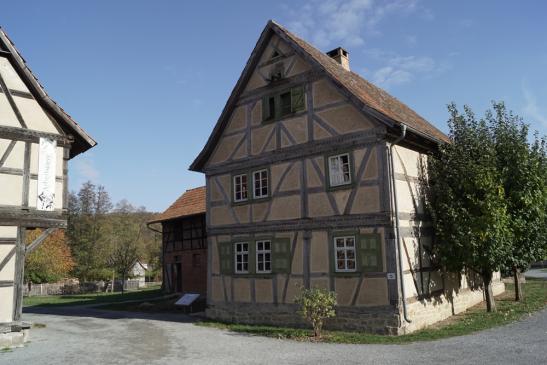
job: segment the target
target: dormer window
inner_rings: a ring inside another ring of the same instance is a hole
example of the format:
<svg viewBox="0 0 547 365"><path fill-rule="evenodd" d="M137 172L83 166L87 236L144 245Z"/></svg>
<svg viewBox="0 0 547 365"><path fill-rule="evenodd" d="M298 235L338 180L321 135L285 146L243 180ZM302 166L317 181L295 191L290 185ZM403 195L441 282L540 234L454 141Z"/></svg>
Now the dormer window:
<svg viewBox="0 0 547 365"><path fill-rule="evenodd" d="M263 98L263 121L269 121L278 120L300 111L305 110L305 94L303 86L299 86L281 92L276 94L267 96Z"/></svg>

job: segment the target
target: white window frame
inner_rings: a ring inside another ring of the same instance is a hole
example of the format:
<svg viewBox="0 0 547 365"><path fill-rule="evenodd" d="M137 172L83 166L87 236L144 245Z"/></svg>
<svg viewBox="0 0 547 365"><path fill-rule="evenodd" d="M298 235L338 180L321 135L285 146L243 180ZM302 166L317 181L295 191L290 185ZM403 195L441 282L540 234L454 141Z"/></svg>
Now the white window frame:
<svg viewBox="0 0 547 365"><path fill-rule="evenodd" d="M334 250L334 266L336 272L357 272L357 257L356 236L335 236L333 240ZM344 252L344 269L338 269L338 252L340 251ZM337 247L337 240L342 239L344 240L344 247ZM352 260L354 261L354 269L348 269L348 261ZM347 251L353 251L353 259L348 259ZM353 242L353 247L347 245L347 240L352 238Z"/></svg>
<svg viewBox="0 0 547 365"><path fill-rule="evenodd" d="M259 240L255 242L256 246L256 273L265 274L272 273L272 240ZM260 260L258 259L262 256L264 267L263 271L259 269L259 264ZM269 270L266 270L266 262L269 262L269 266L270 266ZM262 243L263 246L262 249L259 249L259 243ZM266 242L269 246L269 249L265 249ZM266 254L269 254L269 260L266 260Z"/></svg>
<svg viewBox="0 0 547 365"><path fill-rule="evenodd" d="M329 181L329 186L334 187L343 186L348 185L352 183L352 170L350 154L348 153L341 154L328 156ZM347 182L344 179L345 172L344 171L344 165L341 161L343 156L347 156L347 173L349 178ZM341 171L334 171L333 170L333 160L337 159L341 165ZM335 181L334 178L339 175L340 172L341 172L341 181Z"/></svg>
<svg viewBox="0 0 547 365"><path fill-rule="evenodd" d="M249 180L247 174L241 174L237 175L233 175L233 201L236 202L244 202L248 200L249 196ZM241 186L241 194L243 197L243 185L242 178L245 177L246 181L246 187L245 191L246 193L246 197L244 198L237 199L237 188L239 184ZM236 182L239 177L240 184Z"/></svg>
<svg viewBox="0 0 547 365"><path fill-rule="evenodd" d="M248 274L249 272L249 263L250 249L249 242L237 242L235 243L234 244L234 272L237 274ZM240 257L241 255L241 265L242 269L238 271L238 257ZM246 261L247 265L247 270L243 270L243 265ZM238 245L242 245L242 247L241 251L238 251ZM247 245L247 249L243 251L243 245ZM244 261L244 258L246 254L247 259L248 260Z"/></svg>
<svg viewBox="0 0 547 365"><path fill-rule="evenodd" d="M268 169L262 169L260 170L256 170L252 172L253 182L252 188L253 190L253 198L256 199L260 199L267 198L269 195L269 174ZM262 185L262 179L263 181L261 174L263 173L267 174L266 175L266 181L265 185L266 189L266 195L262 195L262 191L264 187L263 183ZM256 194L257 187L256 186L257 181L256 178L256 174L260 174L259 184L260 195Z"/></svg>

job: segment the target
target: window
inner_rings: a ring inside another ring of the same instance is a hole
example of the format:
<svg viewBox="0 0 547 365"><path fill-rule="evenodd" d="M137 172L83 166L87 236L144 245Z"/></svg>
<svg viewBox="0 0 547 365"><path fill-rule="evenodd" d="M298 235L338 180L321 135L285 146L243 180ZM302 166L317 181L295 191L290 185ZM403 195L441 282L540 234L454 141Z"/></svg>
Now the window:
<svg viewBox="0 0 547 365"><path fill-rule="evenodd" d="M280 97L280 108L281 116L285 116L291 114L291 93L292 92L288 91L286 92L281 94Z"/></svg>
<svg viewBox="0 0 547 365"><path fill-rule="evenodd" d="M237 175L233 177L233 181L234 187L233 191L234 193L234 202L239 202L246 201L248 198L248 190L247 175L245 174L240 174L242 175Z"/></svg>
<svg viewBox="0 0 547 365"><path fill-rule="evenodd" d="M328 157L329 181L329 185L333 187L351 184L351 168L349 155L347 152L346 154L342 154Z"/></svg>
<svg viewBox="0 0 547 365"><path fill-rule="evenodd" d="M267 240L263 240L261 241L256 241L256 273L271 273L271 241Z"/></svg>
<svg viewBox="0 0 547 365"><path fill-rule="evenodd" d="M235 273L249 273L249 244L246 242L242 242L238 243L235 243Z"/></svg>
<svg viewBox="0 0 547 365"><path fill-rule="evenodd" d="M356 257L355 236L344 236L342 237L334 237L334 242L335 256L334 256L336 272L356 272Z"/></svg>
<svg viewBox="0 0 547 365"><path fill-rule="evenodd" d="M305 109L305 94L303 86L299 86L281 92L277 94L268 96L263 99L263 120L268 121L280 119Z"/></svg>
<svg viewBox="0 0 547 365"><path fill-rule="evenodd" d="M253 172L254 198L256 199L268 197L268 171L266 169Z"/></svg>

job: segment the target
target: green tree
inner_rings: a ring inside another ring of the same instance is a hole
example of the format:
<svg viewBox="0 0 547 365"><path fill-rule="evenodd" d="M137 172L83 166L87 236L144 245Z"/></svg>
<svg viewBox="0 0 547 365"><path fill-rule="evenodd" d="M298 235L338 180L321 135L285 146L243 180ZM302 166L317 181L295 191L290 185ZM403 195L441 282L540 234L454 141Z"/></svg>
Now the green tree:
<svg viewBox="0 0 547 365"><path fill-rule="evenodd" d="M547 240L547 201L546 148L545 139L540 139L536 134L532 143L529 142L529 127L517 116L506 110L504 103L493 103L494 112L488 112L486 118L494 133L497 167L502 179L509 218L509 226L512 232L511 249L504 262L507 271L512 271L515 284L515 300L522 300L524 292L519 280L521 272L526 270L532 262L541 260L546 252Z"/></svg>
<svg viewBox="0 0 547 365"><path fill-rule="evenodd" d="M453 103L448 108L450 115L449 125L451 142L440 146L439 154L428 160L428 184L425 190L436 232L437 243L434 247L434 254L447 271L460 272L465 269L471 269L482 277L486 297L487 311L495 311L495 303L492 291L492 281L493 273L500 270L506 256L510 254L511 233L509 226L509 217L504 200L505 195L500 175L497 170L494 138L485 119L477 120L470 108L464 107L464 113L460 113Z"/></svg>
<svg viewBox="0 0 547 365"><path fill-rule="evenodd" d="M108 263L112 270L122 278L122 293L123 291L123 284L130 275L132 269L142 253L143 241L142 233L144 228L144 224L139 217L139 213L143 212L144 208L137 209L130 204L127 200L122 200L116 206L113 212L109 215L110 225L110 230L109 239L110 243L108 259Z"/></svg>
<svg viewBox="0 0 547 365"><path fill-rule="evenodd" d="M108 247L107 234L108 214L112 208L112 206L109 195L103 186L97 186L89 182L85 182L82 186L78 193L79 194L71 193L69 199L69 210L68 227L67 234L76 264L74 271L74 275L83 281L102 279L106 279L110 277L109 271L107 268L106 256L105 252Z"/></svg>

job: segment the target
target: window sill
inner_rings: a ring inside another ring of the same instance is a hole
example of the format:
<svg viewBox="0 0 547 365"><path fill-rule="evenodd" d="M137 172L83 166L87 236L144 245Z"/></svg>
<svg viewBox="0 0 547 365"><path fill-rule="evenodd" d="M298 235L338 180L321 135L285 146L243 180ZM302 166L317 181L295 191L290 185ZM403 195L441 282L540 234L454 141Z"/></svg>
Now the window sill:
<svg viewBox="0 0 547 365"><path fill-rule="evenodd" d="M327 193L329 191L335 191L339 190L352 189L355 187L355 183L353 182L350 183L341 185L333 186L328 185L327 190L326 188Z"/></svg>

